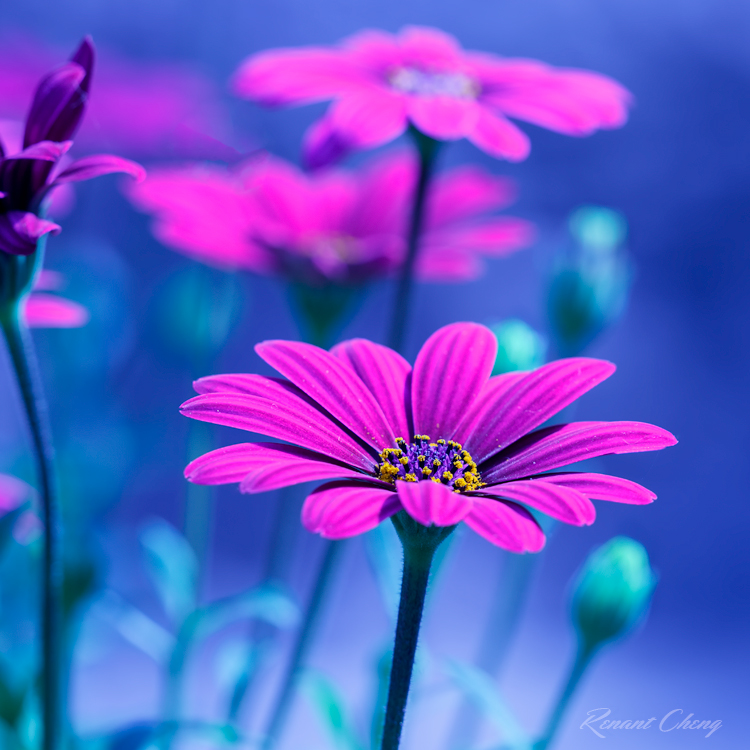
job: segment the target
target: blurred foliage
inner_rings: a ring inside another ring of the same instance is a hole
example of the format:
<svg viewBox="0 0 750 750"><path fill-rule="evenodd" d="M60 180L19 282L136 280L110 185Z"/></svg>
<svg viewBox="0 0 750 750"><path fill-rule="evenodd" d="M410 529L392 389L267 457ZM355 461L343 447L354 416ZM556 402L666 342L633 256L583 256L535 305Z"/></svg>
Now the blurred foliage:
<svg viewBox="0 0 750 750"><path fill-rule="evenodd" d="M495 335L498 345L498 351L492 375L498 375L510 372L534 370L544 364L547 347L547 342L542 336L522 320L518 319L509 319L491 326L491 329Z"/></svg>
<svg viewBox="0 0 750 750"><path fill-rule="evenodd" d="M622 215L610 209L590 206L578 209L570 216L569 225L573 245L558 255L547 293L547 314L550 327L559 356L577 356L606 328L624 312L633 275L631 263L623 246L627 233L627 223Z"/></svg>

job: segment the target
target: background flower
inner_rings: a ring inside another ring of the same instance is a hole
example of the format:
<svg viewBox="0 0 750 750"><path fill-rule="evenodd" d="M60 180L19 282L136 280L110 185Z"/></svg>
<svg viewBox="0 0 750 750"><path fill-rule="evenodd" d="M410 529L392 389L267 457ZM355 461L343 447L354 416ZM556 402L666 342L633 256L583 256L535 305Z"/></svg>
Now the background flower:
<svg viewBox="0 0 750 750"><path fill-rule="evenodd" d="M152 169L146 182L126 186L126 193L137 206L155 215L154 235L166 244L206 263L231 268L240 268L308 283L357 283L388 274L400 264L405 251L405 235L417 170L416 162L408 153L398 152L373 160L359 170L335 170L309 176L282 160L268 156L251 159L233 170L207 165L189 167ZM437 178L428 203L418 274L420 279L434 281L464 281L478 276L483 266L482 258L505 255L529 244L535 235L532 223L518 218L487 215L512 203L516 191L512 182L472 166L450 169Z"/></svg>
<svg viewBox="0 0 750 750"><path fill-rule="evenodd" d="M584 136L602 128L618 128L626 121L631 95L611 78L589 71L553 68L535 60L501 58L490 54L463 51L454 37L434 28L407 26L396 35L376 30L360 31L333 48L309 47L263 51L247 59L236 73L233 84L236 94L271 105L289 105L335 100L325 116L312 127L307 136L306 159L315 167L342 155L348 150L379 147L404 133L409 123L431 138L448 141L466 138L490 155L515 161L526 159L530 150L529 138L507 118L523 120L567 135Z"/></svg>

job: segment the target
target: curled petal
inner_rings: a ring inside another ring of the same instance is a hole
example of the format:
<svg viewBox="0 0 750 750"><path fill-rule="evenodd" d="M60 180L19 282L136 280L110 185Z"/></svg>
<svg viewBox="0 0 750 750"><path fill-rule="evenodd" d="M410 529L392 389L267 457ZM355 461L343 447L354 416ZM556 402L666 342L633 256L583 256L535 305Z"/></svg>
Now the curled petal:
<svg viewBox="0 0 750 750"><path fill-rule="evenodd" d="M146 178L146 171L142 166L130 160L113 155L101 154L82 158L76 161L58 174L54 181L55 185L72 182L83 181L106 174L115 173L124 173L134 177L139 183Z"/></svg>
<svg viewBox="0 0 750 750"><path fill-rule="evenodd" d="M255 349L261 358L283 375L363 440L380 451L395 446L395 436L392 428L372 394L361 380L344 364L331 353L310 344L286 341L267 341L256 345Z"/></svg>
<svg viewBox="0 0 750 750"><path fill-rule="evenodd" d="M493 333L484 326L472 323L456 323L440 329L429 338L420 351L415 362L412 379L412 401L414 430L418 434L426 434L435 439L451 437L465 414L489 378L496 359L497 342Z"/></svg>
<svg viewBox="0 0 750 750"><path fill-rule="evenodd" d="M62 230L57 224L40 218L33 213L17 211L12 211L5 214L0 214L0 250L13 255L29 255L36 250L38 238L48 233L57 234Z"/></svg>
<svg viewBox="0 0 750 750"><path fill-rule="evenodd" d="M74 134L83 115L87 96L81 85L87 73L82 66L74 62L68 62L43 78L37 87L27 120L23 143L25 147L40 141L62 141L70 139Z"/></svg>
<svg viewBox="0 0 750 750"><path fill-rule="evenodd" d="M353 339L338 344L331 350L331 354L349 365L368 388L384 413L396 436L408 438L411 433L406 405L409 395L407 388L411 367L401 355L389 348L363 339Z"/></svg>
<svg viewBox="0 0 750 750"><path fill-rule="evenodd" d="M483 480L493 484L531 476L579 461L604 455L658 450L676 444L677 440L667 431L650 424L624 421L620 422L580 422L543 428L527 435L480 467Z"/></svg>
<svg viewBox="0 0 750 750"><path fill-rule="evenodd" d="M366 532L396 513L402 508L398 495L392 491L360 483L344 482L334 482L323 486L309 495L304 504L302 511L302 523L310 531L331 539L338 539L350 537Z"/></svg>
<svg viewBox="0 0 750 750"><path fill-rule="evenodd" d="M403 507L412 518L425 526L453 526L465 518L473 506L473 499L467 495L453 491L441 483L428 480L416 482L396 481L396 489L400 500Z"/></svg>
<svg viewBox="0 0 750 750"><path fill-rule="evenodd" d="M533 481L518 481L482 488L480 492L485 495L504 498L522 503L538 510L553 518L576 526L589 525L594 522L596 513L593 505L586 495L574 489L539 480Z"/></svg>
<svg viewBox="0 0 750 750"><path fill-rule="evenodd" d="M408 105L408 117L418 130L431 137L440 140L455 140L466 136L476 128L478 119L481 115L482 109L473 101L447 96L419 96L410 98Z"/></svg>
<svg viewBox="0 0 750 750"><path fill-rule="evenodd" d="M464 521L473 530L495 545L513 552L537 552L542 549L545 543L544 533L528 511L515 503L489 499L474 495L474 505Z"/></svg>

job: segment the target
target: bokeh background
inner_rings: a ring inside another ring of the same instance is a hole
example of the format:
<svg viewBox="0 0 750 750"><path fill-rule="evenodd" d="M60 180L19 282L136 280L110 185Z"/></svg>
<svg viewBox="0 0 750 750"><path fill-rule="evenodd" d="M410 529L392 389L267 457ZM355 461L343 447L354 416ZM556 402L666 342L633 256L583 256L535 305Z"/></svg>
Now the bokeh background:
<svg viewBox="0 0 750 750"><path fill-rule="evenodd" d="M302 1L88 0L4 0L0 5L0 58L38 61L30 80L69 54L84 34L94 35L102 75L94 79L93 100L115 79L145 91L155 75L174 76L175 106L160 138L146 142L131 128L117 134L92 110L85 143L153 164L190 158L221 159L262 147L297 162L301 135L323 107L270 111L230 97L227 80L244 56L267 47L330 43L367 25L394 31L406 23L435 25L455 35L465 47L595 70L618 79L636 95L632 116L625 128L576 140L524 125L534 144L529 160L513 165L492 160L464 142L446 148L442 166L474 161L518 181L521 196L511 212L537 222L541 235L533 248L494 262L476 285L422 285L418 290L407 340L410 357L435 328L458 319L489 323L516 316L545 331L544 300L554 254L566 240L566 216L582 203L615 207L628 219L635 277L628 309L586 352L616 362L618 374L581 400L576 418L650 421L673 431L681 443L664 453L603 458L600 468L638 481L657 492L659 501L643 509L598 502L598 520L591 528L557 528L545 549L501 685L522 723L539 730L574 652L567 611L568 582L592 548L621 533L643 542L660 577L649 619L636 635L604 653L591 669L571 707L558 747L582 750L603 741L579 726L591 708L610 707L614 718L649 719L677 708L724 725L707 740L697 731L606 736L607 748L745 747L747 741L749 469L747 374L750 367L747 297L750 242L750 6L742 0L502 0ZM231 296L231 330L222 349L196 362L174 345L175 280L193 264L151 238L148 219L129 206L113 177L81 184L62 235L48 242L48 266L66 274L65 294L90 308L92 322L81 330L36 332L47 381L71 528L90 528L71 545L80 558L97 562L97 584L166 624L140 559L139 530L155 516L183 526L189 425L176 412L197 373L263 370L251 347L261 339L298 337L283 286L274 280L209 273L210 282ZM71 711L77 731L88 736L159 717L161 675L154 661L126 640L93 605L86 610L73 660ZM329 596L327 613L311 662L337 684L363 728L367 726L374 664L392 630L360 540L353 540ZM423 636L431 659L473 659L484 618L500 583L504 555L473 534L456 539L429 610ZM233 486L217 490L212 543L201 595L207 600L258 584L276 496L241 496ZM439 680L428 681L407 724L406 747L439 748L450 726L459 695ZM5 353L0 354L0 469L32 479L23 423ZM189 711L206 719L217 714L226 696L215 658L223 646L217 637L201 648L187 673ZM386 283L372 288L345 334L383 339L392 289ZM283 748L332 748L331 739L303 695L297 702ZM287 548L290 587L304 599L320 548L317 539L301 530ZM3 621L0 651L34 631L8 632ZM217 428L211 438L217 446L237 440L231 431Z"/></svg>

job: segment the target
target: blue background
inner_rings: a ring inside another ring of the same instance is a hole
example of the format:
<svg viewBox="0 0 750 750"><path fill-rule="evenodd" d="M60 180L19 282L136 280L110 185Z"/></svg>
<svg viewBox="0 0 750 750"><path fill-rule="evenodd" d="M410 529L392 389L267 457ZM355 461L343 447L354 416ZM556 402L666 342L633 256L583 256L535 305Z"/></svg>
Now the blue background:
<svg viewBox="0 0 750 750"><path fill-rule="evenodd" d="M579 402L576 418L650 421L673 431L681 443L663 453L603 458L602 470L629 477L655 490L660 499L644 509L599 502L597 523L587 529L559 528L548 544L502 687L528 728L539 728L572 654L573 640L566 624L567 582L590 549L619 533L645 544L660 578L649 621L640 633L600 657L575 700L559 747L594 748L601 740L578 726L589 709L607 705L615 718L649 718L679 707L699 718L722 719L725 726L707 740L693 731L608 737L606 747L686 748L708 743L724 749L744 747L748 654L748 350L747 302L750 223L750 56L750 4L736 0L643 0L370 2L280 0L262 3L182 0L6 1L0 7L0 26L32 30L48 42L70 49L88 32L100 48L145 61L183 60L212 78L222 90L241 58L267 47L332 42L367 25L394 31L407 22L438 26L455 35L465 47L595 70L617 78L635 94L636 105L625 128L577 140L525 125L534 143L530 159L514 166L492 160L463 142L446 149L443 165L473 161L518 180L521 197L512 212L538 222L541 238L534 248L495 263L475 286L420 286L407 338L410 357L434 329L453 320L495 321L515 315L544 330L543 299L550 258L562 241L565 217L586 202L617 208L627 216L637 274L626 316L586 352L616 362L618 373ZM181 524L188 426L176 410L190 392L191 367L165 349L153 327L155 302L167 278L190 263L151 238L147 218L133 211L119 193L115 177L80 186L76 211L64 221L64 233L49 243L49 266L69 275L68 295L90 306L95 320L86 330L39 333L59 444L85 455L86 477L69 479L79 498L97 518L97 548L108 569L108 584L152 612L157 608L138 563L137 528L155 514ZM354 541L330 599L329 612L314 655L314 664L338 681L353 706L366 700L369 663L390 632L359 541ZM463 534L429 612L424 635L433 655L471 659L489 602L499 584L502 554L477 537ZM148 660L113 637L109 647L78 657L72 701L77 724L86 732L156 714L158 673ZM234 591L257 581L274 496L241 497L234 487L219 489L207 597ZM245 277L243 312L224 349L207 367L212 371L261 371L251 346L260 339L297 336L280 283ZM239 145L246 138L296 161L301 134L322 108L268 111L225 95ZM456 695L441 691L419 702L408 724L408 748L438 747ZM23 433L7 367L2 367L0 454L21 460ZM372 289L346 334L383 338L391 289L385 284ZM324 747L328 741L306 704L300 700L286 747ZM304 593L319 541L302 532L289 552L293 586ZM216 699L196 675L209 670L210 647L190 674L192 700L200 712L209 716ZM238 434L216 429L216 444L238 441Z"/></svg>

